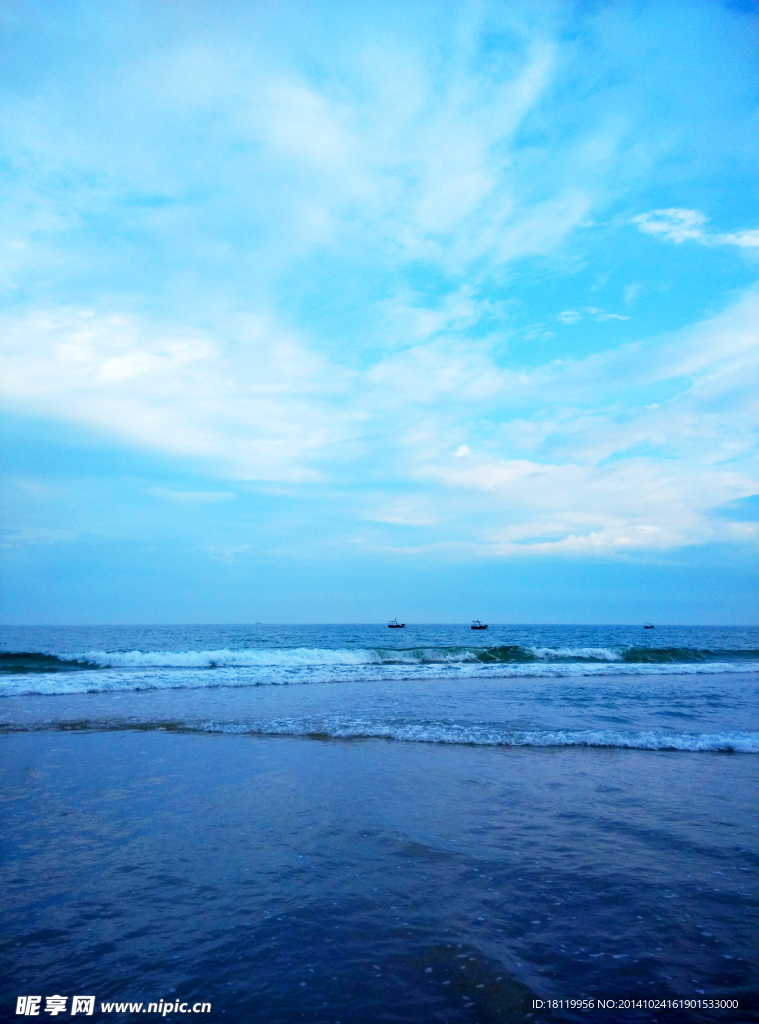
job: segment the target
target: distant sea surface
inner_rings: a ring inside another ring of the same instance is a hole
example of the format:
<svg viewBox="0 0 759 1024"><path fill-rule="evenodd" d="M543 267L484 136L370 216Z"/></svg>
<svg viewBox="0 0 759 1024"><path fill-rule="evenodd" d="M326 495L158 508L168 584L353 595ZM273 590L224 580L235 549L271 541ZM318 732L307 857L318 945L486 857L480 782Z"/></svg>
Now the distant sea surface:
<svg viewBox="0 0 759 1024"><path fill-rule="evenodd" d="M403 630L379 626L3 627L0 631L0 725L4 750L5 874L3 1006L12 1018L18 994L97 991L98 1000L204 999L213 1002L213 1020L283 1022L635 1020L753 1020L757 1016L757 773L759 746L759 628L551 626L407 626ZM546 999L636 998L622 1016L545 1004ZM656 1000L688 999L694 1005L657 1008ZM718 999L738 999L738 1008L712 1007ZM118 1019L150 1020L141 1009Z"/></svg>

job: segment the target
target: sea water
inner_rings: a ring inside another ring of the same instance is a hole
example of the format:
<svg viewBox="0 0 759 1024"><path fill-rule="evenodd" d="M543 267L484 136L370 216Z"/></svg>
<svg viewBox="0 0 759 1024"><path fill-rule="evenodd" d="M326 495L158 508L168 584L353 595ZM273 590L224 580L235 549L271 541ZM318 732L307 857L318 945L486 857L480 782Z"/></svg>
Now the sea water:
<svg viewBox="0 0 759 1024"><path fill-rule="evenodd" d="M118 1019L147 1019L149 1001L160 1001L163 1019L186 1019L170 1000L208 1000L213 1020L307 1021L694 1020L756 1019L756 771L759 748L759 629L691 627L527 627L407 626L401 631L378 626L299 626L4 628L0 634L0 714L5 752L5 954L10 967L1 994L9 1017L18 994L96 991L98 1001L145 1002ZM632 1000L622 1017L597 1000Z"/></svg>

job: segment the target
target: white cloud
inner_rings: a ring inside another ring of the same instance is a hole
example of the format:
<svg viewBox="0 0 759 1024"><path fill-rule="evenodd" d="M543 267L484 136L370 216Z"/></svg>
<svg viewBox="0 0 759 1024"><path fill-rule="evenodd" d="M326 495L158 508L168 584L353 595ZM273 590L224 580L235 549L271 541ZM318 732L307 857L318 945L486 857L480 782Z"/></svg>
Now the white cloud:
<svg viewBox="0 0 759 1024"><path fill-rule="evenodd" d="M538 117L562 70L551 16L528 26L500 11L472 13L479 27L464 39L454 17L452 51L440 66L441 54L402 30L391 46L361 43L344 52L326 73L319 73L322 53L300 66L268 51L259 32L232 40L191 24L147 50L125 52L84 104L71 82L33 83L30 96L8 92L0 106L0 122L13 146L11 163L15 171L12 235L24 249L8 260L8 280L33 276L47 266L59 273L62 258L90 276L111 259L118 240L111 231L100 237L91 216L115 219L131 236L157 242L172 266L193 266L202 279L206 265L224 268L246 294L261 293L293 259L324 251L386 267L422 260L455 275L485 258L495 266L524 256L550 252L583 222L619 165L619 141L593 116L580 135L563 133L557 149L544 142L523 149L516 138L528 119ZM479 35L493 17L511 23L508 55L483 59ZM247 274L254 251L255 273Z"/></svg>
<svg viewBox="0 0 759 1024"><path fill-rule="evenodd" d="M240 318L226 326L225 343L236 350L236 357L224 352L207 334L170 332L157 325L124 316L91 316L63 308L2 323L2 378L0 396L11 409L60 418L99 429L128 442L169 453L210 459L237 477L279 480L318 479L318 461L328 453L349 449L358 412L337 410L334 400L350 385L350 374L332 365L265 318Z"/></svg>
<svg viewBox="0 0 759 1024"><path fill-rule="evenodd" d="M759 229L754 229L735 233L715 236L716 240L724 244L731 244L736 245L742 248L759 248Z"/></svg>
<svg viewBox="0 0 759 1024"><path fill-rule="evenodd" d="M632 221L642 232L659 236L665 239L679 244L687 240L705 241L703 226L706 222L706 217L698 211L674 208L657 210L635 216Z"/></svg>
<svg viewBox="0 0 759 1024"><path fill-rule="evenodd" d="M710 505L728 500L730 495L749 495L757 485L756 476L713 468L695 467L644 458L631 458L605 466L590 463L556 464L523 460L499 460L475 457L466 468L452 463L430 467L427 471L450 486L490 492L491 515L499 502L508 510L506 517L515 520L511 525L478 530L478 544L502 554L522 554L552 550L563 552L647 549L663 550L674 546L737 538L733 523L711 519L706 513ZM753 529L740 531L747 537L755 535Z"/></svg>
<svg viewBox="0 0 759 1024"><path fill-rule="evenodd" d="M601 310L593 310L594 318L599 322L611 320L618 320L622 321L631 319L626 315L622 315L615 313L606 312Z"/></svg>
<svg viewBox="0 0 759 1024"><path fill-rule="evenodd" d="M303 341L265 317L232 324L224 349L211 334L166 332L144 321L60 310L14 322L6 317L0 375L6 403L24 412L81 423L141 447L209 462L217 475L309 485L309 481L348 480L360 494L379 480L410 492L401 498L376 497L354 514L380 524L420 526L430 531L430 543L471 543L499 553L523 553L533 545L558 545L557 550L658 549L719 539L747 539L751 531L711 516L711 509L759 490L753 449L759 439L759 293L751 290L717 317L673 334L600 352L581 360L552 360L526 371L497 363L493 342L461 340L454 331L456 301L440 322L450 333L421 333L418 343L385 354L362 370L346 370L315 354ZM195 505L233 500L233 490L184 491L177 488L153 488L156 498Z"/></svg>
<svg viewBox="0 0 759 1024"><path fill-rule="evenodd" d="M705 245L734 245L745 249L759 248L759 229L744 230L740 232L724 234L709 231L705 228L707 217L699 211L679 208L670 208L651 211L634 217L631 222L637 225L642 232L658 236L664 239L679 244L685 241L696 241Z"/></svg>
<svg viewBox="0 0 759 1024"><path fill-rule="evenodd" d="M510 522L510 526L468 528L474 548L513 554L552 550L569 552L655 549L720 540L748 541L755 533L712 516L711 510L733 499L756 493L759 482L754 454L759 435L759 296L753 291L712 320L644 344L627 345L574 362L552 362L522 374L483 365L483 353L469 359L468 367L475 380L487 379L494 390L479 406L479 417L492 425L483 433L476 421L462 419L454 392L448 391L446 406L415 437L413 472L422 481L435 480L459 495L472 494L451 515L460 518L459 536L466 522ZM509 405L533 410L530 419L508 413ZM435 363L446 365L442 349L435 347ZM466 392L466 374L459 370L460 387ZM661 401L649 401L663 389Z"/></svg>
<svg viewBox="0 0 759 1024"><path fill-rule="evenodd" d="M587 317L599 322L618 320L622 321L630 319L630 316L607 312L596 307L584 307L582 312L575 309L566 310L559 314L557 318L560 322L567 324L573 324Z"/></svg>

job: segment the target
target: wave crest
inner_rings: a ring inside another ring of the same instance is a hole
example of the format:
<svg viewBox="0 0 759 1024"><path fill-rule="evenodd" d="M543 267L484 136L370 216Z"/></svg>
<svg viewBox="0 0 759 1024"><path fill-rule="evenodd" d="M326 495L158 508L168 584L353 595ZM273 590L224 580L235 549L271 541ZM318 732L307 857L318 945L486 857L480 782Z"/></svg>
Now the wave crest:
<svg viewBox="0 0 759 1024"><path fill-rule="evenodd" d="M129 730L288 737L325 740L380 739L409 743L509 748L588 747L655 751L759 753L759 732L731 731L705 733L658 730L627 731L608 729L515 729L491 724L448 721L375 720L345 716L331 716L324 718L292 718L264 721L205 721L176 719L138 720L130 719L58 720L24 725L0 722L0 732L35 731L125 731Z"/></svg>
<svg viewBox="0 0 759 1024"><path fill-rule="evenodd" d="M178 651L110 651L94 650L73 654L34 652L0 652L0 673L55 672L104 668L121 669L170 668L193 669L279 667L296 669L300 667L391 665L448 665L478 662L482 664L581 663L642 665L695 664L720 661L729 662L759 661L759 650L716 650L676 647L659 648L633 647L619 649L599 647L527 647L519 645L503 645L489 648L463 647L372 648L344 649L309 648Z"/></svg>

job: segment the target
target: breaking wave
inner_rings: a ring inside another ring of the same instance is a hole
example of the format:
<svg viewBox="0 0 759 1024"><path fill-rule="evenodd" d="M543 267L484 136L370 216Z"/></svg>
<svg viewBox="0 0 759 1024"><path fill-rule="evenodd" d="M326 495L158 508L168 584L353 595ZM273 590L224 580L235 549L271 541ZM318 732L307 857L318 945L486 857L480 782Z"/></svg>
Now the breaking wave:
<svg viewBox="0 0 759 1024"><path fill-rule="evenodd" d="M276 666L298 668L338 666L482 664L486 665L555 664L700 665L708 663L759 664L759 649L717 650L680 647L651 648L647 647L608 648L602 647L528 647L517 644L487 648L445 647L337 649L313 648L176 651L90 651L74 654L56 654L40 652L0 652L0 673L38 673L101 669L188 668L248 668Z"/></svg>

